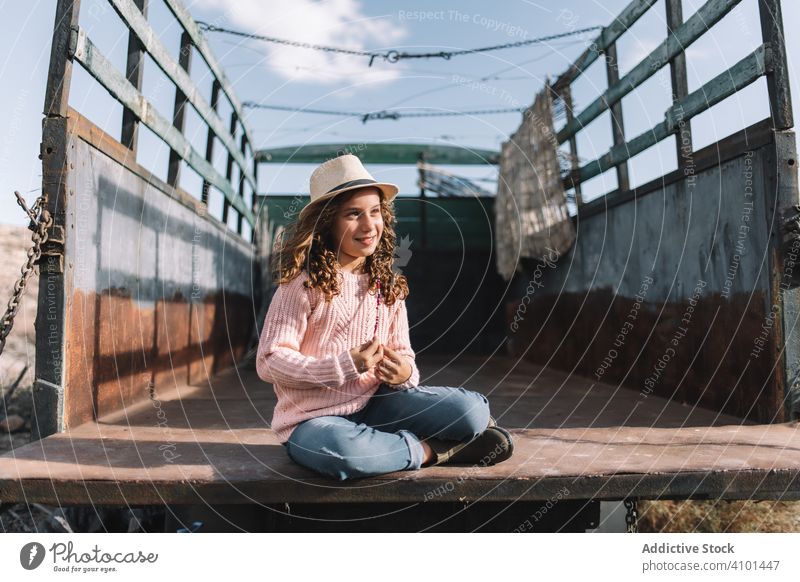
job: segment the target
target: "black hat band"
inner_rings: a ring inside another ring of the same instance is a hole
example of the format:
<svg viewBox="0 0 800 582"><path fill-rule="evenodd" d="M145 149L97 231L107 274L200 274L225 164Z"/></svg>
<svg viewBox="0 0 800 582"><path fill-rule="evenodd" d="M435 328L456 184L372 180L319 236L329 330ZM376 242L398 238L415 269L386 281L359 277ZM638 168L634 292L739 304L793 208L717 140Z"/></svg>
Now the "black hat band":
<svg viewBox="0 0 800 582"><path fill-rule="evenodd" d="M379 183L375 180L371 179L356 179L341 184L333 188L326 192L326 194L340 189L347 188L352 186L361 185L374 184Z"/></svg>

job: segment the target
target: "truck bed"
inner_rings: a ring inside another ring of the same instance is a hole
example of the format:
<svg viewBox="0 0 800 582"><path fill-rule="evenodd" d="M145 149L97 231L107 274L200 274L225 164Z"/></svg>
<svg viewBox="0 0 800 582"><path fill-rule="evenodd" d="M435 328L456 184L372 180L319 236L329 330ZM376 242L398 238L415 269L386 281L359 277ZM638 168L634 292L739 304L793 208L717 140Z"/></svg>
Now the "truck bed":
<svg viewBox="0 0 800 582"><path fill-rule="evenodd" d="M643 399L639 393L504 356L419 356L418 360L424 384L462 386L487 394L494 415L515 437L515 455L508 461L493 467L441 466L344 483L326 479L292 463L268 426L275 400L271 386L259 379L251 365L228 370L201 383L180 385L170 392L154 394L152 400L15 449L0 458L0 501L114 505L215 503L352 502L422 502L437 490L437 500L521 501L550 499L566 486L571 499L675 498L800 499L800 434L795 423L759 425L652 395Z"/></svg>

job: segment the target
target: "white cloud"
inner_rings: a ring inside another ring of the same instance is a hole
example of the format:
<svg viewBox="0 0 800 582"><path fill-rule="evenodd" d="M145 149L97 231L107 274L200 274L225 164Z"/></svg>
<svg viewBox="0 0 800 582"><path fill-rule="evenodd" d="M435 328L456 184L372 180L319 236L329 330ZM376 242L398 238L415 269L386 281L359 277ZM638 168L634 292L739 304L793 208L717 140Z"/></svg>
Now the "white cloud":
<svg viewBox="0 0 800 582"><path fill-rule="evenodd" d="M323 2L308 0L295 0L291 3L282 3L279 10L271 3L266 6L262 0L198 0L193 4L218 12L223 18L213 24L256 34L299 42L357 50L389 50L397 40L405 36L407 31L386 17L368 17L362 11L362 6L355 0L330 0ZM399 78L401 71L398 65L380 66L383 60L377 57L373 66L369 68L369 57L339 54L236 37L227 37L265 54L264 64L272 72L290 81L332 85L365 82L380 84Z"/></svg>

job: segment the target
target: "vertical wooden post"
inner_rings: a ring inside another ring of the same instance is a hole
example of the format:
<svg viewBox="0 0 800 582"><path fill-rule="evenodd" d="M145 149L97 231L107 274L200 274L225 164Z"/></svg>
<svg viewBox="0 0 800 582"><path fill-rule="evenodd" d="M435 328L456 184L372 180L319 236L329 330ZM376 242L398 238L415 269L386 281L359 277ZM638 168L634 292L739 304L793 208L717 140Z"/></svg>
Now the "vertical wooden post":
<svg viewBox="0 0 800 582"><path fill-rule="evenodd" d="M228 151L226 166L226 180L230 183L232 179L232 175L234 160L233 155ZM229 132L232 138L235 139L237 127L238 117L234 110L231 114ZM230 201L225 197L223 200L223 209L221 221L227 225L230 205Z"/></svg>
<svg viewBox="0 0 800 582"><path fill-rule="evenodd" d="M421 247L426 250L427 247L427 204L425 203L426 193L424 186L425 175L424 171L421 167L419 171L420 177L420 193L421 203L419 209L421 236ZM418 156L418 160L421 164L425 162L425 157L424 152L420 152Z"/></svg>
<svg viewBox="0 0 800 582"><path fill-rule="evenodd" d="M245 175L245 168L241 167L239 169L239 182L238 195L242 202L244 202L244 194L246 178ZM246 159L246 154L248 142L247 141L247 134L243 130L240 142L240 150L244 159ZM242 233L244 216L241 212L237 212L238 215L237 220L237 234L241 235Z"/></svg>
<svg viewBox="0 0 800 582"><path fill-rule="evenodd" d="M205 157L206 160L213 165L213 160L215 133L209 125L207 132L207 139ZM219 97L221 88L221 86L218 80L214 79L212 85L211 102L211 106L214 111L218 112ZM201 199L202 203L207 206L208 203L210 184L207 180L203 180Z"/></svg>
<svg viewBox="0 0 800 582"><path fill-rule="evenodd" d="M793 132L784 131L793 128L793 115L780 0L758 0L762 40L770 45L772 56L772 70L766 74L769 101L775 141L774 160L770 160L771 175L767 177L768 207L780 212L784 221L795 212L798 197L797 144ZM779 372L777 386L784 394L778 393L784 404L779 413L773 416L775 422L796 421L800 416L800 389L797 381L800 376L800 363L797 321L800 310L800 295L797 288L786 287L786 277L787 261L792 250L784 229L772 228L773 250L769 253L770 291L768 304L777 307L776 319L779 323L771 334L772 350L780 355L776 367Z"/></svg>
<svg viewBox="0 0 800 582"><path fill-rule="evenodd" d="M614 146L620 145L625 143L624 123L622 109L622 100L619 100L610 107L613 142ZM619 66L616 47L616 42L609 44L605 52L605 56L607 76L607 82L609 87L615 84L619 81ZM622 192L630 190L627 161L624 161L616 166L616 170L618 186L618 191Z"/></svg>
<svg viewBox="0 0 800 582"><path fill-rule="evenodd" d="M187 97L183 93L180 89L176 87L173 121L173 126L182 134L184 133L185 123L185 107L188 101ZM185 30L181 37L181 44L179 60L179 64L188 74L190 70L192 50L192 44L191 37ZM176 152L170 151L169 165L168 170L168 183L173 186L178 186L180 174L181 158Z"/></svg>
<svg viewBox="0 0 800 582"><path fill-rule="evenodd" d="M759 9L763 43L769 43L772 54L772 71L767 74L767 81L773 127L778 131L793 128L793 117L785 43L780 0L759 0Z"/></svg>
<svg viewBox="0 0 800 582"><path fill-rule="evenodd" d="M252 194L252 202L251 200L253 214L255 218L255 223L253 226L251 234L251 241L254 245L258 244L258 241L256 228L260 221L259 219L258 196L258 167L259 165L257 156L257 152L253 151L253 172L254 184ZM252 143L251 148L252 150Z"/></svg>
<svg viewBox="0 0 800 582"><path fill-rule="evenodd" d="M58 0L55 13L55 18L44 104L44 114L49 117L56 116L67 117L68 101L72 72L72 60L69 55L69 50L73 27L78 25L80 8L80 0Z"/></svg>
<svg viewBox="0 0 800 582"><path fill-rule="evenodd" d="M575 180L575 173L579 168L577 148L577 141L574 133L569 139L572 177L572 185L575 191L576 206L579 207L583 204L580 183ZM574 118L573 105L571 94L571 83L566 83L560 92L565 108L567 124L571 124Z"/></svg>
<svg viewBox="0 0 800 582"><path fill-rule="evenodd" d="M131 29L128 36L128 48L126 70L126 78L140 93L142 88L144 56L145 51L141 42ZM128 108L124 108L122 118L121 143L131 150L135 159L138 143L138 136L139 120ZM148 0L133 0L146 19L147 17Z"/></svg>
<svg viewBox="0 0 800 582"><path fill-rule="evenodd" d="M672 95L672 102L674 103L688 95L688 86L685 51L682 51L670 61L670 68ZM685 169L691 162L693 155L693 144L691 126L691 121L687 119L676 128L675 138L678 169ZM671 35L683 23L682 8L682 0L666 0L667 35Z"/></svg>
<svg viewBox="0 0 800 582"><path fill-rule="evenodd" d="M33 412L31 423L31 440L35 441L65 429L64 387L69 357L67 352L66 337L68 292L71 298L72 274L62 255L45 257L39 262L38 295L41 305L47 299L47 309L38 309L36 316L36 342L35 381L32 390ZM67 112L73 64L70 50L73 27L77 27L81 3L77 0L59 0L56 5L49 67L43 109L42 137L40 155L42 162L42 194L45 198L46 206L53 219L53 228L66 226L66 210L71 157L68 148ZM66 236L72 235L65 228Z"/></svg>

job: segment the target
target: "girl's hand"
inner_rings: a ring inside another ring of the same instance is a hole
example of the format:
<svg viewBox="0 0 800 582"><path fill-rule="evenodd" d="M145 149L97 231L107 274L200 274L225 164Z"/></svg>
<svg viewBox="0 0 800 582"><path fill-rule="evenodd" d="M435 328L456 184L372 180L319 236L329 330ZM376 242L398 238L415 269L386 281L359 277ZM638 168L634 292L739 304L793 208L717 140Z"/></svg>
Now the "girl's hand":
<svg viewBox="0 0 800 582"><path fill-rule="evenodd" d="M384 355L383 347L376 336L371 342L367 342L350 350L350 354L357 369L360 373L366 372L380 361Z"/></svg>
<svg viewBox="0 0 800 582"><path fill-rule="evenodd" d="M402 384L410 378L413 370L408 358L401 355L384 345L384 357L378 364L375 369L376 376L383 382L394 385Z"/></svg>

